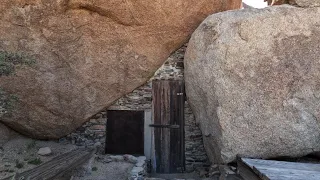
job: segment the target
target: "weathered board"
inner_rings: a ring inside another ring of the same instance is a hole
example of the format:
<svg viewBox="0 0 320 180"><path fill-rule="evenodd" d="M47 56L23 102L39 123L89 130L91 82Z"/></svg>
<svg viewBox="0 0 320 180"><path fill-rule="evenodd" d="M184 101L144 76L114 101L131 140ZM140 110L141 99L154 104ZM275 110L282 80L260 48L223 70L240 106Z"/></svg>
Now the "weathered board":
<svg viewBox="0 0 320 180"><path fill-rule="evenodd" d="M252 159L244 158L240 158L238 161L238 167L240 175L246 180L320 180L320 164L305 163L289 162L269 160Z"/></svg>
<svg viewBox="0 0 320 180"><path fill-rule="evenodd" d="M81 165L87 161L91 158L94 151L92 150L78 149L73 151L60 155L56 157L52 160L45 163L37 167L27 171L18 174L14 177L3 179L6 180L45 180L55 180L62 177L63 175L68 173L75 168Z"/></svg>
<svg viewBox="0 0 320 180"><path fill-rule="evenodd" d="M106 144L105 149L106 147L106 153L111 154L125 154L144 155L144 111L129 111L123 110L119 111L115 110L109 110L107 113L107 133Z"/></svg>
<svg viewBox="0 0 320 180"><path fill-rule="evenodd" d="M185 157L184 130L184 105L185 101L184 94L184 81L166 80L156 80L152 82L153 96L153 121L154 125L149 126L154 128L155 163L156 165L155 171L158 173L176 173L184 171L185 165Z"/></svg>

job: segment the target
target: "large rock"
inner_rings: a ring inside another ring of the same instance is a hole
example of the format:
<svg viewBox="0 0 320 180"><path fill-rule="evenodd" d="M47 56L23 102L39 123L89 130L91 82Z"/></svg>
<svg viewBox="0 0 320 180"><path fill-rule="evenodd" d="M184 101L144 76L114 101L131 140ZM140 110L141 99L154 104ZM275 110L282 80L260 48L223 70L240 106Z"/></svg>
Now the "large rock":
<svg viewBox="0 0 320 180"><path fill-rule="evenodd" d="M297 5L301 7L319 7L320 5L320 0L295 0Z"/></svg>
<svg viewBox="0 0 320 180"><path fill-rule="evenodd" d="M276 6L271 8L259 9L251 9L221 13L208 17L193 34L187 49L185 60L186 89L189 102L202 129L206 149L211 160L216 163L227 163L235 160L237 154L244 156L267 158L283 156L300 156L320 150L320 67L319 59L320 55L320 8L295 8L291 6Z"/></svg>
<svg viewBox="0 0 320 180"><path fill-rule="evenodd" d="M264 0L268 2L268 5L276 5L289 4L301 7L316 7L320 6L320 0Z"/></svg>
<svg viewBox="0 0 320 180"><path fill-rule="evenodd" d="M0 0L0 55L9 52L10 57L18 57L19 61L7 61L7 66L15 62L16 67L15 72L0 72L0 86L4 92L15 97L14 104L6 116L1 117L1 121L20 132L36 138L57 138L72 132L91 116L105 108L120 97L146 82L163 63L170 53L186 42L189 36L205 17L216 12L237 8L241 6L241 0L230 0L226 1L214 0L142 0L136 1L124 0ZM18 52L23 54L19 56L13 56ZM23 59L30 60L26 64Z"/></svg>

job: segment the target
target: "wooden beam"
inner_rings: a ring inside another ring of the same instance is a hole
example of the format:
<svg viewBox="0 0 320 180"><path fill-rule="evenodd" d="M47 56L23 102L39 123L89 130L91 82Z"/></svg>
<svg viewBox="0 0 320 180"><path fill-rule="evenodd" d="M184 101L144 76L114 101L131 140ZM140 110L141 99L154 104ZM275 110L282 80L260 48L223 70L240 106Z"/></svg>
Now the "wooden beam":
<svg viewBox="0 0 320 180"><path fill-rule="evenodd" d="M237 162L238 164L239 174L246 180L320 180L320 164L306 163L289 162L281 161L269 160L253 159L243 158L239 158Z"/></svg>
<svg viewBox="0 0 320 180"><path fill-rule="evenodd" d="M252 169L252 168L243 162L241 158L238 158L237 163L238 168L238 172L243 179L246 180L262 180Z"/></svg>
<svg viewBox="0 0 320 180"><path fill-rule="evenodd" d="M58 156L51 160L39 166L27 171L18 174L14 177L10 177L3 180L18 180L22 179L29 180L38 180L42 179L51 180L55 180L61 177L65 174L68 173L75 168L81 165L87 161L91 158L94 152L94 150L77 149L77 150L72 151Z"/></svg>

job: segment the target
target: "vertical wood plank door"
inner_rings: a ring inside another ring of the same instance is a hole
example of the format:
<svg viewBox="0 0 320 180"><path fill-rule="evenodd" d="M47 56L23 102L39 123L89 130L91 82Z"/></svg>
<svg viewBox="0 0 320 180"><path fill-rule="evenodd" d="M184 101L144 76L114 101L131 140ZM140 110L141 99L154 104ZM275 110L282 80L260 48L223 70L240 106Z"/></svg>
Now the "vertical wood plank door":
<svg viewBox="0 0 320 180"><path fill-rule="evenodd" d="M176 173L183 172L185 168L185 157L184 122L184 105L185 101L184 94L184 81L170 80L155 80L152 82L153 96L153 123L152 127L154 131L154 136L155 166L155 173Z"/></svg>

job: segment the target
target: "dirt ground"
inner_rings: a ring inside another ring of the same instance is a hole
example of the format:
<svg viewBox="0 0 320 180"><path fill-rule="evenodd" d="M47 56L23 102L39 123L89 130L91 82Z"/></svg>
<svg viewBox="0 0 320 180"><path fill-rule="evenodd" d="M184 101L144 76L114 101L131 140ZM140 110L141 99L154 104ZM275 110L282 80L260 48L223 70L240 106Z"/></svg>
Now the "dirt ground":
<svg viewBox="0 0 320 180"><path fill-rule="evenodd" d="M74 172L72 176L72 180L127 180L130 173L134 165L130 163L122 162L112 162L105 164L100 162L94 161L91 166L91 173L89 167L89 172L85 173L87 171L85 170L81 170L81 168L79 168ZM80 173L79 170L79 169L80 169Z"/></svg>
<svg viewBox="0 0 320 180"><path fill-rule="evenodd" d="M76 148L76 146L69 144L63 144L52 141L39 141L23 137L18 137L12 140L11 140L3 145L0 149L0 179L12 176L16 173L19 173L33 168L45 162L46 162L59 155L70 151ZM43 147L50 147L53 153L49 156L41 156L37 154L38 150Z"/></svg>
<svg viewBox="0 0 320 180"><path fill-rule="evenodd" d="M0 149L0 179L3 179L12 176L16 173L20 173L33 168L46 162L51 160L55 157L62 154L73 150L77 148L76 146L71 144L65 143L60 143L52 141L40 141L27 138L21 136L10 141L4 144ZM99 162L95 160L95 155L87 163L77 168L68 175L72 180L127 180L134 165L130 163L124 162L115 162L105 163ZM52 150L52 154L48 156L41 156L37 154L38 150L43 147L48 147Z"/></svg>
<svg viewBox="0 0 320 180"><path fill-rule="evenodd" d="M33 168L43 163L53 159L55 157L73 150L77 148L76 146L71 144L66 143L60 143L52 141L40 141L27 138L23 137L18 137L3 145L0 149L0 179L3 179L12 176L16 173L20 173ZM119 162L111 161L113 162L102 162L97 160L97 155L93 155L91 159L86 163L66 175L66 179L79 180L127 180L130 175L131 171L135 164L123 161ZM185 174L169 175L151 175L152 178L173 179L205 179L200 177L195 171L194 173ZM48 147L52 150L52 154L48 156L41 156L37 154L38 150L43 147ZM227 177L227 180L237 180L241 179L234 175ZM218 176L217 177L207 178L213 180L217 180Z"/></svg>

